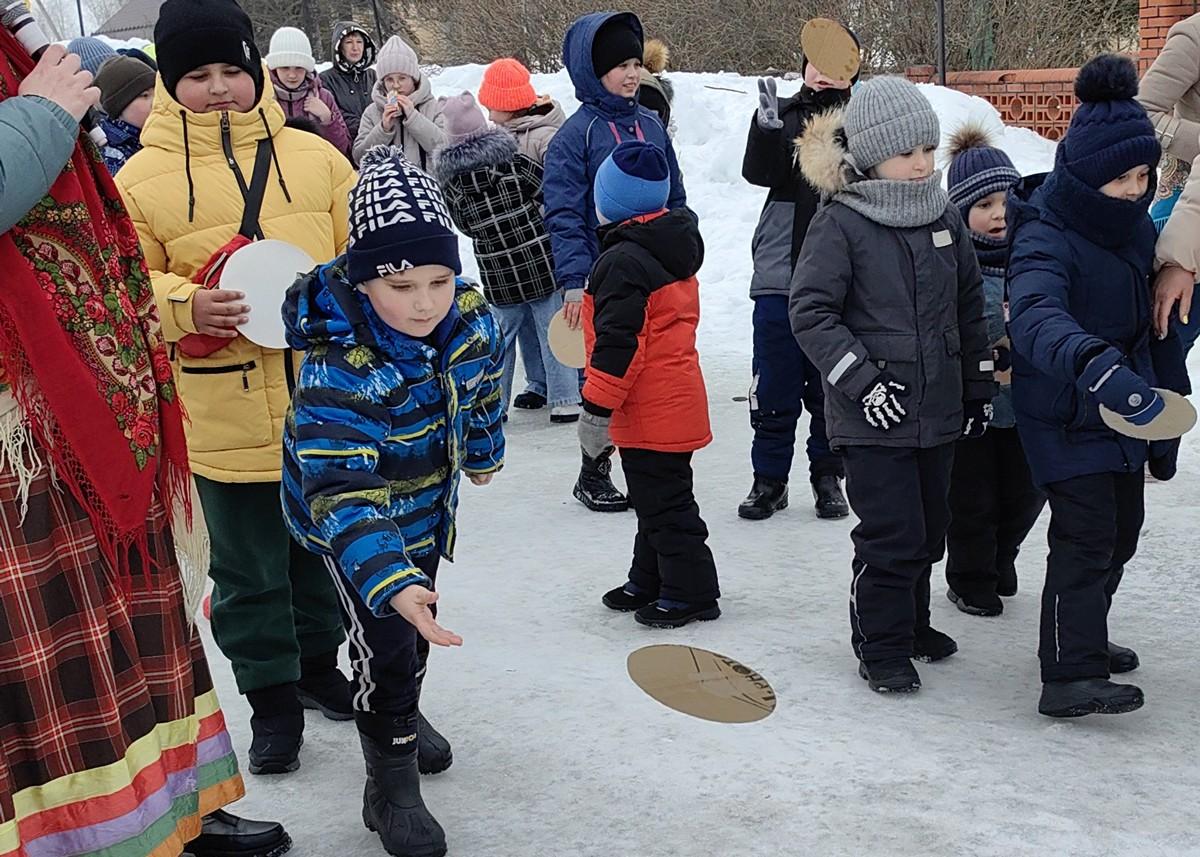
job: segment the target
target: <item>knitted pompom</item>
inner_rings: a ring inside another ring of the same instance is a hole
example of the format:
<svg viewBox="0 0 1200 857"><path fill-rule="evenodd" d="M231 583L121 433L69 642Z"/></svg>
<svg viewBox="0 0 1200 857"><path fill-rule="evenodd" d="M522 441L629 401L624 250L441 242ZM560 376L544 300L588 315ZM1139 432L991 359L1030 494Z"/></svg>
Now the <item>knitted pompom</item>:
<svg viewBox="0 0 1200 857"><path fill-rule="evenodd" d="M666 44L658 39L650 39L644 44L643 59L643 66L651 73L657 75L662 73L667 67L670 56L670 51Z"/></svg>
<svg viewBox="0 0 1200 857"><path fill-rule="evenodd" d="M1102 54L1089 61L1079 72L1075 82L1075 95L1082 102L1102 102L1134 99L1138 92L1138 80L1136 68L1129 58L1116 54Z"/></svg>
<svg viewBox="0 0 1200 857"><path fill-rule="evenodd" d="M370 148L362 157L359 162L360 172L371 166L384 163L393 159L404 159L403 150L390 144L378 144Z"/></svg>
<svg viewBox="0 0 1200 857"><path fill-rule="evenodd" d="M994 148L995 144L990 134L983 124L977 121L968 121L957 129L950 137L948 148L948 153L951 160L957 157L967 150L975 148Z"/></svg>

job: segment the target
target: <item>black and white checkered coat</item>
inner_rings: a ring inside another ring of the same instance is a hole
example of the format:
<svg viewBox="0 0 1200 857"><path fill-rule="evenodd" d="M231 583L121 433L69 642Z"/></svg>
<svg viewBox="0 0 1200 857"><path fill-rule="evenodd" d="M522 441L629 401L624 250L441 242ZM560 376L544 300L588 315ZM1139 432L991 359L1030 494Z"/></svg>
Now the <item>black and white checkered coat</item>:
<svg viewBox="0 0 1200 857"><path fill-rule="evenodd" d="M517 140L509 131L497 128L442 148L433 166L455 225L472 240L485 296L495 306L512 306L548 297L556 289L550 240L542 218L542 166L519 152Z"/></svg>

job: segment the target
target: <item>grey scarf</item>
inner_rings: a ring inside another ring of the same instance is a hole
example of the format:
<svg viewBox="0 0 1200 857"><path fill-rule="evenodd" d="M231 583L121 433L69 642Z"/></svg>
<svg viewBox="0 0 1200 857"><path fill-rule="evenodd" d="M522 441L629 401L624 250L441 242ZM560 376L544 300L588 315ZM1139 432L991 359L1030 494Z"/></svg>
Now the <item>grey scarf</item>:
<svg viewBox="0 0 1200 857"><path fill-rule="evenodd" d="M941 171L937 171L925 180L914 181L883 180L854 176L846 187L835 195L835 200L875 222L888 227L913 228L928 225L941 217L949 203L948 193L941 186Z"/></svg>

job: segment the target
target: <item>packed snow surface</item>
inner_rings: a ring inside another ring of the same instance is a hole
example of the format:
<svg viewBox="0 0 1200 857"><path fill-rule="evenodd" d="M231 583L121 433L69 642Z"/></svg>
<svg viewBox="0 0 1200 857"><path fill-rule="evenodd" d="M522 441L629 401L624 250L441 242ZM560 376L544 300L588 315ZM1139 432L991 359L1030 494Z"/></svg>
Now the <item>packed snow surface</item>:
<svg viewBox="0 0 1200 857"><path fill-rule="evenodd" d="M678 147L691 206L699 213L708 251L701 280L704 312L700 342L716 441L695 456L696 494L710 528L724 594L721 620L672 632L649 630L599 605L602 592L624 580L635 528L634 516L591 514L570 497L579 455L572 426L550 426L546 411L513 413L506 468L487 489L464 485L457 563L442 566L442 623L466 637L463 649L433 653L422 709L454 744L454 767L422 782L426 801L445 827L454 857L709 857L969 855L983 857L1200 855L1197 646L1200 593L1196 565L1200 457L1186 448L1174 483L1147 485L1147 520L1139 553L1129 567L1110 620L1113 639L1138 650L1144 666L1132 676L1146 691L1146 708L1133 714L1063 722L1038 716L1037 622L1048 513L1031 534L1019 563L1021 590L998 619L968 618L945 600L940 568L934 573L933 624L958 640L961 653L943 663L919 666L925 688L912 698L876 697L856 675L847 619L851 521L818 522L809 503L802 448L792 475L792 508L765 522L741 522L734 511L751 482L746 394L750 376L750 239L765 194L739 178L746 128L756 104L755 80L733 74L675 74ZM360 823L363 767L353 724L328 722L310 711L300 771L285 777L246 777L249 795L232 809L245 815L285 821L299 857L383 855L378 839ZM641 692L625 674L628 653L651 643L688 643L727 654L763 673L778 694L778 711L759 723L736 726L708 723L668 710ZM980 99L925 86L948 134L970 115L989 122L1022 172L1049 169L1054 145L1029 132L1003 128L995 111ZM216 645L205 639L237 750L246 758L249 712ZM441 96L477 88L483 66L445 69L433 82ZM570 81L561 74L535 77L535 85L574 109Z"/></svg>

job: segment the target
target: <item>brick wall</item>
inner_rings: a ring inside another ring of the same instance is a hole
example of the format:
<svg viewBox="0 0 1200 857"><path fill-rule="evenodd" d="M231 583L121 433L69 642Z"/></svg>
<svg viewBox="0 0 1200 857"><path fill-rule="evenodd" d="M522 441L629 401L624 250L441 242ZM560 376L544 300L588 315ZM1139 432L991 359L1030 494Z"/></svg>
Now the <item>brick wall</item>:
<svg viewBox="0 0 1200 857"><path fill-rule="evenodd" d="M1030 128L1049 139L1059 140L1065 132L1076 104L1072 86L1078 69L1044 69L976 72L951 72L946 76L949 87L986 99L995 106L1007 124ZM1138 65L1141 75L1147 71L1162 48L1168 31L1175 23L1200 11L1200 0L1140 0ZM907 70L908 77L915 82L935 82L936 72L933 66L918 66Z"/></svg>

